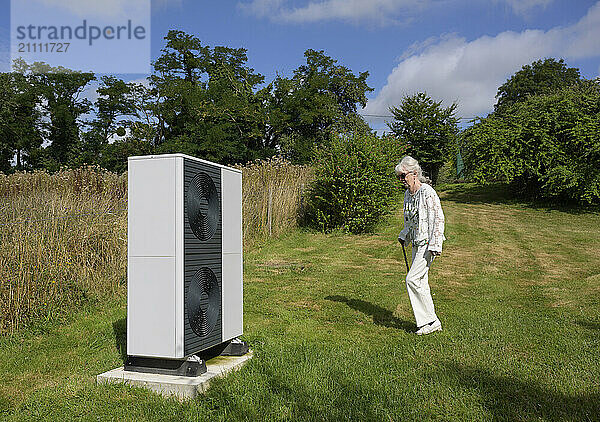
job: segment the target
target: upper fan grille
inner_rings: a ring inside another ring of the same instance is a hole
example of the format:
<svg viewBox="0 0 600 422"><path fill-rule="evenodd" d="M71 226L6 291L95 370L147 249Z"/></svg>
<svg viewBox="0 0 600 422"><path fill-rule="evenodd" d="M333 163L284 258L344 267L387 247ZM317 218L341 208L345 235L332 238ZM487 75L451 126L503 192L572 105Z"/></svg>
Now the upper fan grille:
<svg viewBox="0 0 600 422"><path fill-rule="evenodd" d="M221 303L221 292L215 274L208 267L203 267L195 273L191 280L186 300L188 319L191 328L198 336L203 337L208 336L214 328L219 318Z"/></svg>
<svg viewBox="0 0 600 422"><path fill-rule="evenodd" d="M199 172L190 183L188 190L187 201L187 208L188 220L190 227L197 238L203 241L211 239L215 233L217 229L219 218L219 199L215 185L211 177L203 172Z"/></svg>

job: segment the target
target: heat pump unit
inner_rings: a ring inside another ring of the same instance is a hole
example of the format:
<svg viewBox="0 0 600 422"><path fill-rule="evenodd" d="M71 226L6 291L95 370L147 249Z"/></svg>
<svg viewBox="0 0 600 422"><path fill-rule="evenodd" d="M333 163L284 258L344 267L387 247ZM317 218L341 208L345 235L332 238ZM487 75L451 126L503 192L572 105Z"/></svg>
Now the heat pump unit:
<svg viewBox="0 0 600 422"><path fill-rule="evenodd" d="M242 309L242 178L241 171L181 154L130 157L128 161L128 279L127 354L131 356L170 359L182 359L240 336L243 330Z"/></svg>

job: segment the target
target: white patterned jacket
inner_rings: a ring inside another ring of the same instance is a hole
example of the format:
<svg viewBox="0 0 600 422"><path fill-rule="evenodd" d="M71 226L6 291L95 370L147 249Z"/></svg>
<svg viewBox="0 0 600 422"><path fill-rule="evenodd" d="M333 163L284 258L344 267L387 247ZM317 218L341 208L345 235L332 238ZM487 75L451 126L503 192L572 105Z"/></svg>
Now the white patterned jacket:
<svg viewBox="0 0 600 422"><path fill-rule="evenodd" d="M412 195L407 188L404 197L404 227L400 233L398 238L406 242L411 242L416 246L428 245L428 250L441 253L443 240L445 240L444 231L445 218L441 206L440 200L434 189L428 184L422 183L418 191Z"/></svg>

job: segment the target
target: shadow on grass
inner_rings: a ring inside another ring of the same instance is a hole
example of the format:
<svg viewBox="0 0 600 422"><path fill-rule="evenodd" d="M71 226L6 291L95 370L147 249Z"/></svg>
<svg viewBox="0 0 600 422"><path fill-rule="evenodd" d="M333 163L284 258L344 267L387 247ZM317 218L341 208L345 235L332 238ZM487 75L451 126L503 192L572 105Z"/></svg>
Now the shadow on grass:
<svg viewBox="0 0 600 422"><path fill-rule="evenodd" d="M557 203L550 201L528 200L517 196L508 184L499 183L484 185L480 185L473 183L462 183L460 184L443 184L436 188L444 200L457 203L472 204L518 205L531 209L549 212L552 211L558 211L570 214L587 214L600 213L600 207L596 205L580 205L572 203Z"/></svg>
<svg viewBox="0 0 600 422"><path fill-rule="evenodd" d="M325 299L336 302L344 303L351 308L368 315L371 315L375 324L397 329L403 330L412 334L416 329L416 325L414 323L400 319L394 316L392 312L377 305L362 300L354 299L349 299L344 296L336 295L326 296Z"/></svg>
<svg viewBox="0 0 600 422"><path fill-rule="evenodd" d="M13 406L11 402L8 397L5 397L0 391L0 416L5 414L8 415L11 410Z"/></svg>
<svg viewBox="0 0 600 422"><path fill-rule="evenodd" d="M126 317L118 320L113 323L113 330L115 338L115 343L116 347L120 354L124 363L127 358L127 322Z"/></svg>
<svg viewBox="0 0 600 422"><path fill-rule="evenodd" d="M516 201L508 186L504 184L480 185L473 183L463 183L459 184L443 184L436 188L439 194L443 195L443 199L452 202L474 204L514 204Z"/></svg>
<svg viewBox="0 0 600 422"><path fill-rule="evenodd" d="M451 362L441 371L450 378L450 382L458 384L465 388L475 390L479 392L485 407L493 414L493 420L530 420L569 421L573 420L584 421L598 420L600 413L600 393L593 391L578 395L571 395L558 392L553 388L549 388L530 380L522 380L506 376L497 375L485 370L470 367Z"/></svg>
<svg viewBox="0 0 600 422"><path fill-rule="evenodd" d="M575 323L585 328L593 330L600 330L600 322L593 322L581 320L576 320Z"/></svg>
<svg viewBox="0 0 600 422"><path fill-rule="evenodd" d="M322 380L321 391L312 390L302 379L298 374L288 372L284 370L265 367L261 369L262 377L265 383L261 399L254 403L247 401L236 399L231 400L232 415L241 414L245 420L313 420L336 421L346 420L365 421L392 420L390 416L384 419L382 415L392 410L381 408L381 403L386 401L386 392L366 385L360 380L350 379L346 371L326 370L318 377ZM298 353L294 350L290 356L299 357ZM276 414L275 409L282 409L284 413ZM370 399L360 399L366 397Z"/></svg>

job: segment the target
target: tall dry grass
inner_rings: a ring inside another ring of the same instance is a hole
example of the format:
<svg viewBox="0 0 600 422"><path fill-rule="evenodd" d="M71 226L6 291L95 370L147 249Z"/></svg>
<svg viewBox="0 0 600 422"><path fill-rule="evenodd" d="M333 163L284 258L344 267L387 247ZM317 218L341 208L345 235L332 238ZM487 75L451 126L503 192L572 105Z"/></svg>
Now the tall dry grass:
<svg viewBox="0 0 600 422"><path fill-rule="evenodd" d="M0 174L0 334L13 332L24 326L57 319L71 312L87 300L93 301L126 294L127 236L127 174L118 175L92 167L70 170L63 170L52 175L42 171L9 175ZM243 175L243 226L245 247L252 246L259 240L278 235L295 226L303 189L312 177L308 167L292 165L280 159L256 162L242 167ZM271 222L269 235L269 217Z"/></svg>
<svg viewBox="0 0 600 422"><path fill-rule="evenodd" d="M313 177L312 169L308 166L294 165L280 158L276 158L268 160L259 160L241 167L243 174L243 221L244 243L246 248L273 236L278 236L296 226L298 214L301 210L303 202L303 194Z"/></svg>
<svg viewBox="0 0 600 422"><path fill-rule="evenodd" d="M63 170L52 175L42 171L31 173L17 173L9 176L0 174L0 333L12 332L23 326L56 319L86 301L123 293L126 279L127 183L126 175L120 176L92 167L71 170Z"/></svg>

